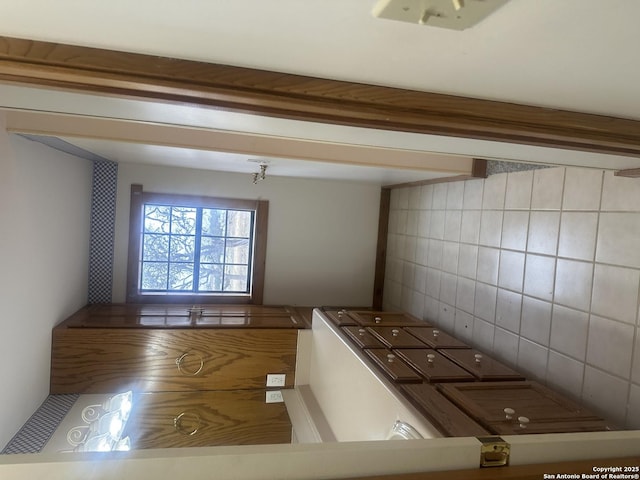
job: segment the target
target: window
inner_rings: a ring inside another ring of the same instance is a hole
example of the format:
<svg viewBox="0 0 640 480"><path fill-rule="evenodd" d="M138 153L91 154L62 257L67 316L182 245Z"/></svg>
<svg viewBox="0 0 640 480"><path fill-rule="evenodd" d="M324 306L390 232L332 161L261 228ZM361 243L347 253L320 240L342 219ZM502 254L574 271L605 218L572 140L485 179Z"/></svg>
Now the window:
<svg viewBox="0 0 640 480"><path fill-rule="evenodd" d="M266 248L266 218L268 211L268 202L262 201L149 193L142 191L141 185L132 185L127 300L131 302L236 303L261 303L264 277L264 260Z"/></svg>

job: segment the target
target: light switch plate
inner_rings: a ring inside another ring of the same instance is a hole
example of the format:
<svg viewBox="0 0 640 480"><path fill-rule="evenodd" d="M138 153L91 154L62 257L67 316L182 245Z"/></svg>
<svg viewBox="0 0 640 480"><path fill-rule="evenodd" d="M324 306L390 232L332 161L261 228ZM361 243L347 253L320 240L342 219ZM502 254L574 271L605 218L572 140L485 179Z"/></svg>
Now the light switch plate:
<svg viewBox="0 0 640 480"><path fill-rule="evenodd" d="M480 22L507 2L509 0L380 0L371 11L374 17L396 20L405 22L458 30L464 30Z"/></svg>
<svg viewBox="0 0 640 480"><path fill-rule="evenodd" d="M283 387L285 386L286 378L286 374L267 374L266 385L266 387Z"/></svg>

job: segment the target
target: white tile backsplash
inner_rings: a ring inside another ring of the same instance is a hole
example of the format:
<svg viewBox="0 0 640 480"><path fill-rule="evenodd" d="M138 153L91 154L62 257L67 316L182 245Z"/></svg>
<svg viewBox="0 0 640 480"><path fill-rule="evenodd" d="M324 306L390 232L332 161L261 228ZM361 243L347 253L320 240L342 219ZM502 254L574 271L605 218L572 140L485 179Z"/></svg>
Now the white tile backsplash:
<svg viewBox="0 0 640 480"><path fill-rule="evenodd" d="M550 385L564 393L570 394L575 398L581 398L584 373L584 363L554 351L549 351L548 363L546 381Z"/></svg>
<svg viewBox="0 0 640 480"><path fill-rule="evenodd" d="M496 309L496 325L501 327L514 333L519 333L520 327L521 311L522 295L517 293L502 289L498 289Z"/></svg>
<svg viewBox="0 0 640 480"><path fill-rule="evenodd" d="M505 209L521 209L530 210L531 198L533 175L533 170L528 170L530 171L508 173L507 178L505 201Z"/></svg>
<svg viewBox="0 0 640 480"><path fill-rule="evenodd" d="M576 400L583 401L615 421L640 429L640 326L639 322L640 254L640 182L592 169L548 168L524 172L493 175L486 179L392 190L384 296L385 307L404 308L455 334L473 345Z"/></svg>
<svg viewBox="0 0 640 480"><path fill-rule="evenodd" d="M589 263L570 260L558 259L556 267L555 290L554 302L578 309L589 310L591 293L593 264Z"/></svg>
<svg viewBox="0 0 640 480"><path fill-rule="evenodd" d="M604 180L602 196L602 203L601 207L602 211L638 211L640 203L640 191L638 179L614 176L613 172L609 171L604 173Z"/></svg>
<svg viewBox="0 0 640 480"><path fill-rule="evenodd" d="M476 277L478 250L479 246L475 245L461 244L460 245L458 261L458 275L461 276L475 279Z"/></svg>
<svg viewBox="0 0 640 480"><path fill-rule="evenodd" d="M474 303L474 315L490 323L495 323L497 291L497 287L482 283L476 283L476 291Z"/></svg>
<svg viewBox="0 0 640 480"><path fill-rule="evenodd" d="M602 170L579 168L566 168L563 201L563 210L598 210L600 205L600 195L602 187L603 174Z"/></svg>
<svg viewBox="0 0 640 480"><path fill-rule="evenodd" d="M609 263L624 266L628 266L636 268L640 268L640 248L638 248L640 236L640 213L601 213L598 231L596 255L596 261L604 263Z"/></svg>
<svg viewBox="0 0 640 480"><path fill-rule="evenodd" d="M482 208L488 210L500 210L504 209L505 196L507 175L492 175L485 180L484 185Z"/></svg>
<svg viewBox="0 0 640 480"><path fill-rule="evenodd" d="M457 242L460 241L461 227L461 222L462 214L461 210L447 210L445 216L444 239L449 241L453 241Z"/></svg>
<svg viewBox="0 0 640 480"><path fill-rule="evenodd" d="M584 362L585 357L589 323L587 313L556 305L553 308L552 316L550 346L553 350L560 352Z"/></svg>
<svg viewBox="0 0 640 480"><path fill-rule="evenodd" d="M629 381L618 378L594 368L586 366L585 371L582 398L586 404L618 424L623 425L625 422L629 389Z"/></svg>
<svg viewBox="0 0 640 480"><path fill-rule="evenodd" d="M530 378L544 381L546 375L548 356L548 349L543 346L520 337L520 340L518 352L518 366L521 372L525 374Z"/></svg>
<svg viewBox="0 0 640 480"><path fill-rule="evenodd" d="M477 279L482 282L488 283L493 285L497 285L500 254L500 249L490 248L479 246L478 252Z"/></svg>
<svg viewBox="0 0 640 480"><path fill-rule="evenodd" d="M526 248L528 227L529 215L529 211L507 211L504 213L503 220L501 246L503 248L524 251Z"/></svg>
<svg viewBox="0 0 640 480"><path fill-rule="evenodd" d="M561 208L564 182L564 168L547 168L535 170L534 173L531 206L531 210L558 210Z"/></svg>
<svg viewBox="0 0 640 480"><path fill-rule="evenodd" d="M552 303L544 301L526 296L523 296L521 326L520 332L521 336L544 346L549 346L549 342L551 319Z"/></svg>
<svg viewBox="0 0 640 480"><path fill-rule="evenodd" d="M500 247L502 227L503 213L502 211L482 211L480 225L479 244L482 245L496 247Z"/></svg>
<svg viewBox="0 0 640 480"><path fill-rule="evenodd" d="M474 210L482 208L482 204L484 184L484 180L473 180L464 182L465 184L463 202L463 210Z"/></svg>
<svg viewBox="0 0 640 480"><path fill-rule="evenodd" d="M586 260L593 260L594 256L596 235L597 231L598 214L594 212L562 212L561 224L558 248L558 256Z"/></svg>
<svg viewBox="0 0 640 480"><path fill-rule="evenodd" d="M638 293L640 285L640 271L638 270L607 265L595 264L592 305L591 311L599 315L603 315L632 324L636 322L638 302Z"/></svg>
<svg viewBox="0 0 640 480"><path fill-rule="evenodd" d="M555 272L555 265L556 261L555 257L527 254L526 258L524 285L523 292L528 295L550 301L552 300L554 290Z"/></svg>
<svg viewBox="0 0 640 480"><path fill-rule="evenodd" d="M586 362L603 370L615 375L626 378L630 377L633 344L634 328L633 326L593 315L591 315L589 329Z"/></svg>
<svg viewBox="0 0 640 480"><path fill-rule="evenodd" d="M522 291L524 274L525 255L524 253L501 250L500 257L500 262L498 278L498 285L504 288L517 291Z"/></svg>
<svg viewBox="0 0 640 480"><path fill-rule="evenodd" d="M532 253L555 255L557 251L557 247L559 232L560 212L532 211L530 215L530 220L528 236L527 250Z"/></svg>
<svg viewBox="0 0 640 480"><path fill-rule="evenodd" d="M462 212L460 236L460 242L478 244L479 239L481 215L481 211L475 210L465 210Z"/></svg>

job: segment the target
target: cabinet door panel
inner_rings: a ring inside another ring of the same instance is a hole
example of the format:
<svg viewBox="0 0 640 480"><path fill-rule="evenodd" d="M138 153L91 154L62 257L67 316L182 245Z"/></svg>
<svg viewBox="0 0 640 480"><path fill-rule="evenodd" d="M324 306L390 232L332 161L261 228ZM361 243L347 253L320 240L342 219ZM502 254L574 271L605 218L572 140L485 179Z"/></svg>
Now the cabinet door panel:
<svg viewBox="0 0 640 480"><path fill-rule="evenodd" d="M242 390L230 391L179 393L146 393L135 397L133 410L127 426L127 434L131 437L133 449L181 447L194 447L224 445L247 445L291 443L292 426L284 403L265 403L265 390Z"/></svg>
<svg viewBox="0 0 640 480"><path fill-rule="evenodd" d="M52 358L51 393L107 393L126 389L155 392L161 391L226 390L265 387L266 375L270 373L286 374L285 387L293 386L294 382L297 330L243 329L208 329L204 330L186 329L127 329L69 328L54 331Z"/></svg>

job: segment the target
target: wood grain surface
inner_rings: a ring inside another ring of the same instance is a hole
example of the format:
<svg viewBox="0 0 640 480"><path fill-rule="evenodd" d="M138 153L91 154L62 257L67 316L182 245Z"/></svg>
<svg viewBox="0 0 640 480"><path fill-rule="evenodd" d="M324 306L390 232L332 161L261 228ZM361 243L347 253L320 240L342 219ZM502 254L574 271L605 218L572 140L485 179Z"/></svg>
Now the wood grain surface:
<svg viewBox="0 0 640 480"><path fill-rule="evenodd" d="M226 391L181 393L148 393L135 396L134 407L127 428L134 449L231 445L249 445L291 443L292 426L284 403L265 403L265 390Z"/></svg>
<svg viewBox="0 0 640 480"><path fill-rule="evenodd" d="M163 391L226 390L256 388L264 389L267 373L286 374L286 388L294 385L297 336L297 329L144 329L63 328L54 330L53 335L51 378L51 393L108 393L125 389L154 392ZM185 354L181 366L184 373L179 372L176 360ZM193 376L200 366L202 360L202 370Z"/></svg>
<svg viewBox="0 0 640 480"><path fill-rule="evenodd" d="M324 79L237 67L6 37L0 37L0 80L104 94L112 94L171 102L182 102L233 111L299 120L314 121L351 126L469 138L634 156L640 156L640 121L554 109Z"/></svg>

